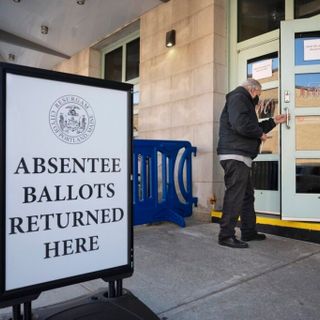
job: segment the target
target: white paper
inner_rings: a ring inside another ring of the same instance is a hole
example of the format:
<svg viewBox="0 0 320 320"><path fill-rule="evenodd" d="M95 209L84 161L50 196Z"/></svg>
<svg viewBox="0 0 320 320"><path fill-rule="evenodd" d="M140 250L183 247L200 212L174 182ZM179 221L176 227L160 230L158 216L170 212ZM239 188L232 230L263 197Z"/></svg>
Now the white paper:
<svg viewBox="0 0 320 320"><path fill-rule="evenodd" d="M260 62L253 63L252 70L252 77L257 80L267 78L272 77L272 59L267 59L269 60L258 61Z"/></svg>
<svg viewBox="0 0 320 320"><path fill-rule="evenodd" d="M312 39L310 40L304 40L304 59L305 61L316 60L320 60L320 39Z"/></svg>

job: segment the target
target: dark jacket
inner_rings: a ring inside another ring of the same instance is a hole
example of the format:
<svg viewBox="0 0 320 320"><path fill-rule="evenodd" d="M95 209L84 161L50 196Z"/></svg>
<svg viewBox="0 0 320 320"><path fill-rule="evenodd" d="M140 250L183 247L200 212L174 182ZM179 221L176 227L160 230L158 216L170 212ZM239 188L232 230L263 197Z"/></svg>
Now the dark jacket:
<svg viewBox="0 0 320 320"><path fill-rule="evenodd" d="M234 154L246 156L254 159L259 152L259 147L261 142L260 138L263 133L267 133L273 129L276 125L272 118L263 121L259 123L255 110L255 106L252 98L249 92L243 87L240 86L235 89L226 95L226 102L220 118L219 141L217 150L218 154Z"/></svg>

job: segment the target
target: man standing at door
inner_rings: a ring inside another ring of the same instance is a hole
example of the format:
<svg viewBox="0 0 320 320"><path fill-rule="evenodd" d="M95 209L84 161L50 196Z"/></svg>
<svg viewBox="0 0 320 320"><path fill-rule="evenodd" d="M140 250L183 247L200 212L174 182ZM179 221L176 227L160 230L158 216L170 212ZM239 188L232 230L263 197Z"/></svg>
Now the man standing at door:
<svg viewBox="0 0 320 320"><path fill-rule="evenodd" d="M260 144L268 139L266 134L270 131L279 123L284 123L286 120L286 115L277 115L273 118L259 122L255 111L255 107L258 103L261 92L261 85L256 79L247 79L244 83L226 95L226 102L220 118L220 122L219 139L217 151L221 165L224 169L225 193L223 205L223 211L220 225L219 244L234 248L248 248L247 241L256 240L262 240L267 239L265 235L257 232L256 227L256 216L254 208L254 191L251 176L251 168L253 159L258 155ZM236 238L235 233L235 229L239 216L241 217L241 241Z"/></svg>

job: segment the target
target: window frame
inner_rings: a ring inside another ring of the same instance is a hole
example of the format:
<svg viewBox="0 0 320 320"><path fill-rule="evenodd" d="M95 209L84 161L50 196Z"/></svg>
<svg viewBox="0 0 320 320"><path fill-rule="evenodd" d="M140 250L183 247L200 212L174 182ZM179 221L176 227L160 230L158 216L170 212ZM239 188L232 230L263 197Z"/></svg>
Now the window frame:
<svg viewBox="0 0 320 320"><path fill-rule="evenodd" d="M101 69L102 67L101 74L103 79L105 79L105 55L111 52L116 49L122 47L122 65L121 82L124 82L136 85L137 84L139 83L140 75L140 71L139 73L139 77L137 77L128 81L126 81L126 68L127 44L134 40L140 38L140 31L136 31L132 33L107 46L102 49L101 50Z"/></svg>
<svg viewBox="0 0 320 320"><path fill-rule="evenodd" d="M238 34L238 0L228 0L228 11L229 11L227 24L228 28L229 37L228 42L229 50L228 61L229 73L228 90L237 86L238 84L238 55L241 51L252 47L253 48L266 43L270 43L276 40L279 40L280 34L280 29L276 29L249 39L239 42L237 38ZM285 20L294 20L294 0L285 0Z"/></svg>

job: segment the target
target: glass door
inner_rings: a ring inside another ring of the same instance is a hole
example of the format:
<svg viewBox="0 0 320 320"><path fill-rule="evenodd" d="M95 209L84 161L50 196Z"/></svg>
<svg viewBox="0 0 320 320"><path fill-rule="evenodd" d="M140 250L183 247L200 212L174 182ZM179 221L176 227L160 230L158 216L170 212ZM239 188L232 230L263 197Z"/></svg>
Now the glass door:
<svg viewBox="0 0 320 320"><path fill-rule="evenodd" d="M239 54L238 58L239 60L238 67L239 83L243 82L246 78L253 78L259 81L262 85L262 92L259 103L256 108L256 111L259 121L270 118L279 113L279 60L278 55L279 41L275 40L262 45L243 50ZM279 215L280 211L279 158L279 128L277 127L268 134L268 140L260 147L260 153L253 163L253 180L255 191L255 208L257 212L275 214Z"/></svg>
<svg viewBox="0 0 320 320"><path fill-rule="evenodd" d="M320 221L320 14L312 18L281 22L281 98L282 112L288 112L291 116L287 124L282 126L281 135L281 149L282 159L281 163L282 179L281 187L282 209L282 219L290 220Z"/></svg>

